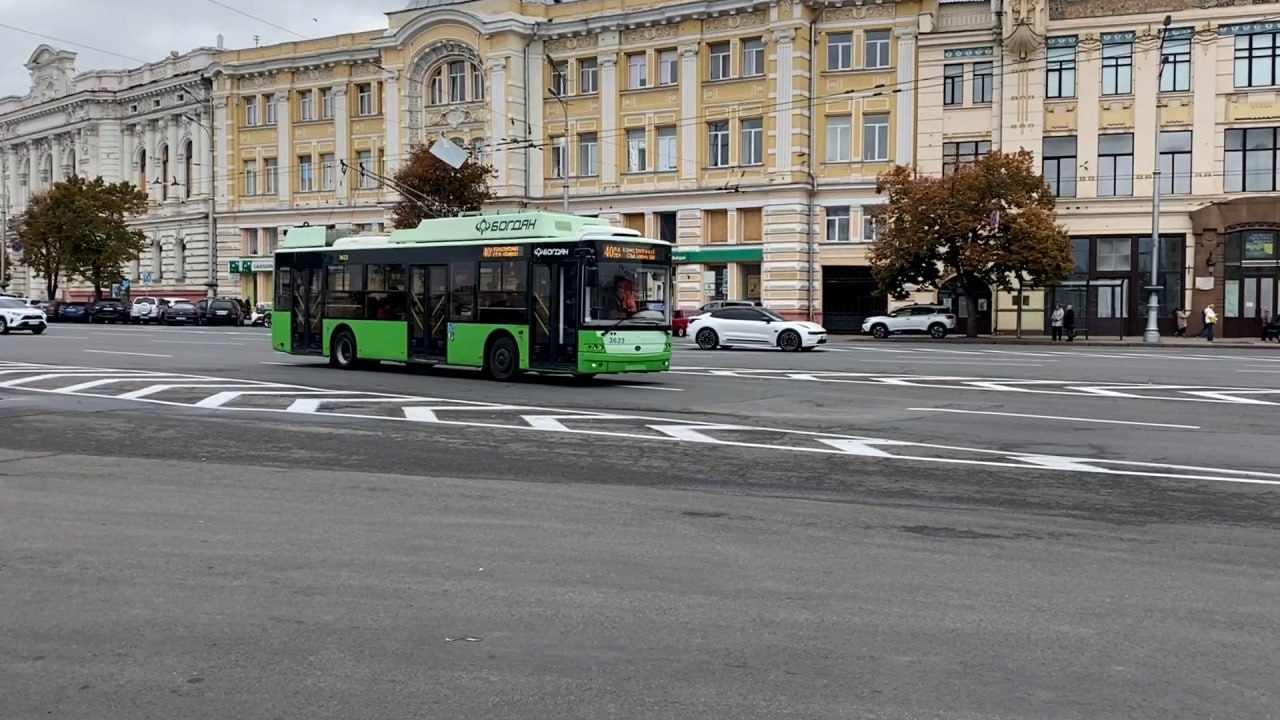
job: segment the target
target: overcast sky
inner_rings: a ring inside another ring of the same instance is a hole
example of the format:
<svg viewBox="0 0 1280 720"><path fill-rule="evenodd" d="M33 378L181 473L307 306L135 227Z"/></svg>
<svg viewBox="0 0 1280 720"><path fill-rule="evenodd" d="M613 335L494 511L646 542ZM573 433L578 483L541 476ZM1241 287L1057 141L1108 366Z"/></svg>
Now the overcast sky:
<svg viewBox="0 0 1280 720"><path fill-rule="evenodd" d="M129 68L162 59L172 50L184 52L199 46L213 46L220 32L227 48L253 47L255 34L262 45L386 27L385 12L403 9L409 0L0 0L0 96L25 95L30 89L29 73L23 66L37 46L44 43L77 53L77 70Z"/></svg>

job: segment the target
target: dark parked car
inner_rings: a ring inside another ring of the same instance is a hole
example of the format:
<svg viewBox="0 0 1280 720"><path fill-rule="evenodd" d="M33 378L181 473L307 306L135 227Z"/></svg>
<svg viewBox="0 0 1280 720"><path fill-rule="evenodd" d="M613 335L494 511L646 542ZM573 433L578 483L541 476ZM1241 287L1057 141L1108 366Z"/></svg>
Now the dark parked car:
<svg viewBox="0 0 1280 720"><path fill-rule="evenodd" d="M82 302L60 302L52 304L47 312L51 321L68 322L85 322L89 321L88 303Z"/></svg>
<svg viewBox="0 0 1280 720"><path fill-rule="evenodd" d="M89 307L89 319L91 323L114 323L119 322L124 323L130 321L130 309L125 303L118 299L106 299L91 303Z"/></svg>
<svg viewBox="0 0 1280 720"><path fill-rule="evenodd" d="M169 325L195 323L197 319L197 313L196 306L188 301L184 301L178 300L162 308L159 320L163 325Z"/></svg>
<svg viewBox="0 0 1280 720"><path fill-rule="evenodd" d="M202 299L196 306L196 319L198 325L217 325L222 324L240 326L244 324L244 316L241 304L234 299L224 298Z"/></svg>

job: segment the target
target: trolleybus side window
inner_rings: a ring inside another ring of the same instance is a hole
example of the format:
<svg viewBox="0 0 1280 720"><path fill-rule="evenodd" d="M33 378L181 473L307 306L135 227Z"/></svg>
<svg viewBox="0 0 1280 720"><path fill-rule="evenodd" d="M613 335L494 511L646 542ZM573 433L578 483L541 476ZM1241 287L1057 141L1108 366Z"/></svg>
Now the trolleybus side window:
<svg viewBox="0 0 1280 720"><path fill-rule="evenodd" d="M364 267L360 265L349 266L341 265L332 265L327 268L325 289L326 315L333 318L357 319L363 317L360 287L362 284Z"/></svg>
<svg viewBox="0 0 1280 720"><path fill-rule="evenodd" d="M367 265L367 291L364 298L364 319L373 320L391 320L404 321L407 298L405 287L405 278L403 265Z"/></svg>
<svg viewBox="0 0 1280 720"><path fill-rule="evenodd" d="M480 263L479 269L477 321L485 323L526 325L527 286L526 279L528 270L527 263L523 261L491 261Z"/></svg>
<svg viewBox="0 0 1280 720"><path fill-rule="evenodd" d="M276 291L275 304L276 309L283 312L288 312L292 310L292 274L291 267L278 267L275 272Z"/></svg>
<svg viewBox="0 0 1280 720"><path fill-rule="evenodd" d="M450 322L469 322L474 320L475 298L475 263L469 262L451 264Z"/></svg>

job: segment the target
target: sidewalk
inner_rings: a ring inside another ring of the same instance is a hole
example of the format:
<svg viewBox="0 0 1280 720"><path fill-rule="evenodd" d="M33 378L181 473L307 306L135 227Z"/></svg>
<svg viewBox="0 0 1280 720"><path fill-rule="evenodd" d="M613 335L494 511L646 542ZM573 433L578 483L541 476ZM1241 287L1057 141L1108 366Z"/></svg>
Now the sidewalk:
<svg viewBox="0 0 1280 720"><path fill-rule="evenodd" d="M1125 347L1141 347L1153 349L1205 349L1270 350L1280 355L1280 343L1241 338L1217 339L1211 343L1201 338L1177 338L1163 335L1159 343L1154 345L1145 343L1141 336L1100 338L1096 337L1087 340L1082 337L1070 342L1064 341L1054 342L1047 336L1027 334L1020 338L1009 335L968 337L953 335L941 340L936 340L924 335L893 336L884 340L878 340L869 335L829 335L830 341L852 343L863 342L949 345L954 344L1017 345L1077 347L1082 346Z"/></svg>

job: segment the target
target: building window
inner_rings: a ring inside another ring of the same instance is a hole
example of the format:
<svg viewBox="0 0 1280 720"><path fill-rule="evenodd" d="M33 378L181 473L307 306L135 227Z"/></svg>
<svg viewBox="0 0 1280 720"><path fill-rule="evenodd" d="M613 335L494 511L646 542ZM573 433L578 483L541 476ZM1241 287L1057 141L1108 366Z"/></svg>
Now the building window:
<svg viewBox="0 0 1280 720"><path fill-rule="evenodd" d="M334 115L333 93L332 89L325 88L320 91L321 103L321 115L322 119L332 119Z"/></svg>
<svg viewBox="0 0 1280 720"><path fill-rule="evenodd" d="M1165 195L1190 194L1191 190L1192 155L1192 131L1165 131L1160 133L1159 141L1160 192Z"/></svg>
<svg viewBox="0 0 1280 720"><path fill-rule="evenodd" d="M566 178L568 174L567 171L567 146L566 137L562 136L551 137L551 170L553 178Z"/></svg>
<svg viewBox="0 0 1280 720"><path fill-rule="evenodd" d="M647 87L647 55L642 52L638 53L632 53L627 56L628 74L628 89L639 89Z"/></svg>
<svg viewBox="0 0 1280 720"><path fill-rule="evenodd" d="M1238 35L1235 39L1235 58L1234 65L1235 87L1264 87L1277 84L1277 78L1280 74L1280 49L1278 45L1279 33L1260 33L1251 35Z"/></svg>
<svg viewBox="0 0 1280 720"><path fill-rule="evenodd" d="M726 167L730 165L729 150L730 143L729 138L729 129L727 120L708 123L708 167Z"/></svg>
<svg viewBox="0 0 1280 720"><path fill-rule="evenodd" d="M634 173L645 172L648 166L647 153L647 129L629 129L627 133L627 171Z"/></svg>
<svg viewBox="0 0 1280 720"><path fill-rule="evenodd" d="M852 157L852 128L850 116L827 116L826 120L825 153L826 162L834 163L849 162Z"/></svg>
<svg viewBox="0 0 1280 720"><path fill-rule="evenodd" d="M244 97L245 117L245 124L248 126L256 126L259 124L258 101L258 97Z"/></svg>
<svg viewBox="0 0 1280 720"><path fill-rule="evenodd" d="M1160 92L1190 92L1192 39L1189 35L1185 37L1164 39L1162 45L1160 76Z"/></svg>
<svg viewBox="0 0 1280 720"><path fill-rule="evenodd" d="M479 66L470 66L472 83L471 92L471 101L481 101L486 99L485 82L485 73Z"/></svg>
<svg viewBox="0 0 1280 720"><path fill-rule="evenodd" d="M264 191L266 195L276 194L278 191L278 181L279 163L277 158L269 158L264 160Z"/></svg>
<svg viewBox="0 0 1280 720"><path fill-rule="evenodd" d="M1104 42L1102 49L1102 92L1103 96L1118 95L1132 94L1133 43L1127 40L1120 42Z"/></svg>
<svg viewBox="0 0 1280 720"><path fill-rule="evenodd" d="M310 192L314 190L314 180L312 160L310 155L298 157L299 179L299 192Z"/></svg>
<svg viewBox="0 0 1280 720"><path fill-rule="evenodd" d="M663 86L674 85L678 84L679 78L679 56L677 50L672 49L662 50L659 54L659 72L658 85Z"/></svg>
<svg viewBox="0 0 1280 720"><path fill-rule="evenodd" d="M885 114L871 114L863 116L863 161L878 162L887 161L889 157L889 116Z"/></svg>
<svg viewBox="0 0 1280 720"><path fill-rule="evenodd" d="M1097 191L1098 197L1133 196L1133 134L1106 134L1098 136L1098 170Z"/></svg>
<svg viewBox="0 0 1280 720"><path fill-rule="evenodd" d="M358 114L362 116L368 116L376 113L373 92L373 85L370 83L357 84L357 102Z"/></svg>
<svg viewBox="0 0 1280 720"><path fill-rule="evenodd" d="M599 147L596 133L579 133L578 138L578 149L579 153L578 164L578 176L583 177L589 177L599 175Z"/></svg>
<svg viewBox="0 0 1280 720"><path fill-rule="evenodd" d="M853 42L851 33L833 33L828 36L827 44L828 64L828 70L835 71L852 69L853 63Z"/></svg>
<svg viewBox="0 0 1280 720"><path fill-rule="evenodd" d="M944 106L962 105L964 101L964 64L948 64L944 66L943 87L943 100Z"/></svg>
<svg viewBox="0 0 1280 720"><path fill-rule="evenodd" d="M1066 137L1047 137L1043 139L1042 160L1042 174L1051 192L1058 197L1075 197L1077 181L1077 139L1074 135Z"/></svg>
<svg viewBox="0 0 1280 720"><path fill-rule="evenodd" d="M1052 47L1047 50L1046 63L1046 97L1051 99L1062 98L1071 98L1075 96L1076 67L1076 49L1073 45L1069 47Z"/></svg>
<svg viewBox="0 0 1280 720"><path fill-rule="evenodd" d="M764 44L761 38L753 38L743 41L742 48L742 76L747 77L761 76L765 74L765 59Z"/></svg>
<svg viewBox="0 0 1280 720"><path fill-rule="evenodd" d="M761 118L740 120L740 137L739 165L763 165L763 122Z"/></svg>
<svg viewBox="0 0 1280 720"><path fill-rule="evenodd" d="M827 207L825 211L826 217L826 241L831 243L840 242L849 242L851 238L850 207Z"/></svg>
<svg viewBox="0 0 1280 720"><path fill-rule="evenodd" d="M964 142L948 142L943 144L943 175L948 176L953 174L957 168L973 164L980 158L990 153L991 145L990 141L968 141Z"/></svg>
<svg viewBox="0 0 1280 720"><path fill-rule="evenodd" d="M550 67L551 76L550 91L553 97L561 98L565 97L569 94L568 69L568 61L553 62ZM463 80L465 85L465 74Z"/></svg>
<svg viewBox="0 0 1280 720"><path fill-rule="evenodd" d="M257 161L253 160L244 161L244 169L243 173L245 186L245 196L255 196L259 194L259 179Z"/></svg>
<svg viewBox="0 0 1280 720"><path fill-rule="evenodd" d="M323 154L320 156L321 162L322 177L321 181L323 190L331 191L335 189L336 185L336 167L335 156L332 154Z"/></svg>
<svg viewBox="0 0 1280 720"><path fill-rule="evenodd" d="M359 171L359 175L358 188L367 190L375 188L375 181L371 174L373 171L373 158L372 151L368 150L362 150L357 152L357 164Z"/></svg>
<svg viewBox="0 0 1280 720"><path fill-rule="evenodd" d="M315 91L302 91L300 94L300 120L305 121L310 121L315 119L314 115L315 109L314 95Z"/></svg>
<svg viewBox="0 0 1280 720"><path fill-rule="evenodd" d="M1097 238L1097 272L1126 272L1131 271L1132 238L1128 237L1120 238Z"/></svg>
<svg viewBox="0 0 1280 720"><path fill-rule="evenodd" d="M429 84L429 96L428 103L431 105L439 105L446 104L445 77L443 73L437 72L430 77Z"/></svg>
<svg viewBox="0 0 1280 720"><path fill-rule="evenodd" d="M710 73L709 80L722 80L731 77L731 66L730 43L726 42L711 44L709 50Z"/></svg>
<svg viewBox="0 0 1280 720"><path fill-rule="evenodd" d="M598 87L598 62L596 58L585 58L578 61L579 77L579 90L581 94L595 94L599 92Z"/></svg>
<svg viewBox="0 0 1280 720"><path fill-rule="evenodd" d="M1271 192L1277 189L1276 174L1280 167L1277 163L1277 128L1252 128L1248 129L1229 129L1225 131L1224 192Z"/></svg>
<svg viewBox="0 0 1280 720"><path fill-rule="evenodd" d="M972 101L976 104L993 102L993 62L980 62L973 65L973 96Z"/></svg>
<svg viewBox="0 0 1280 720"><path fill-rule="evenodd" d="M864 42L865 58L864 67L870 69L890 67L890 30L879 30L866 32Z"/></svg>
<svg viewBox="0 0 1280 720"><path fill-rule="evenodd" d="M864 206L862 210L862 238L863 242L874 242L879 240L881 236L884 223L876 209L883 209L884 206L880 206Z"/></svg>
<svg viewBox="0 0 1280 720"><path fill-rule="evenodd" d="M657 165L657 171L674 171L677 167L677 157L678 147L677 128L674 126L658 127L656 130L658 146Z"/></svg>
<svg viewBox="0 0 1280 720"><path fill-rule="evenodd" d="M263 98L263 103L266 109L266 124L271 125L277 124L277 117L278 105L274 98L268 96Z"/></svg>

